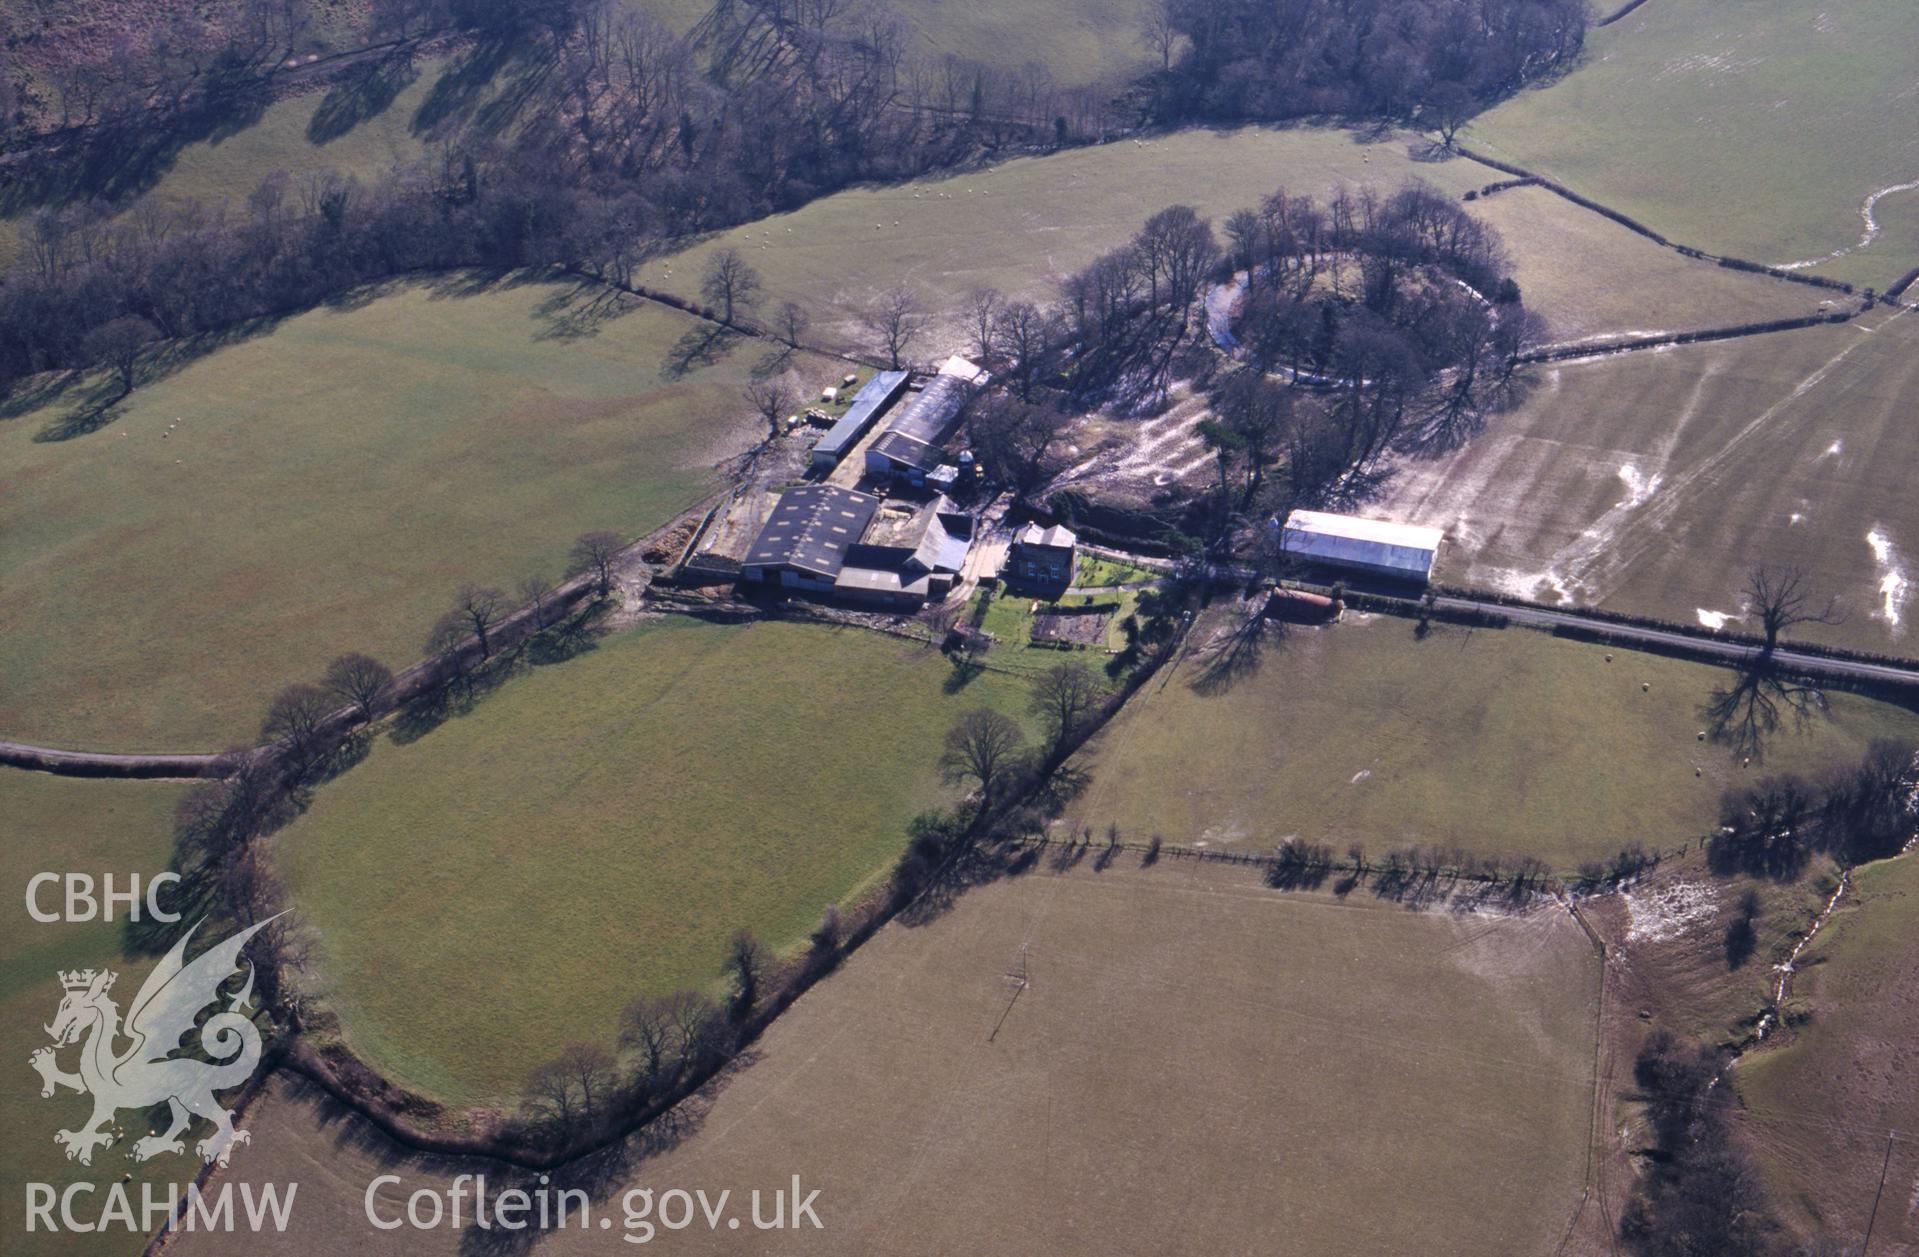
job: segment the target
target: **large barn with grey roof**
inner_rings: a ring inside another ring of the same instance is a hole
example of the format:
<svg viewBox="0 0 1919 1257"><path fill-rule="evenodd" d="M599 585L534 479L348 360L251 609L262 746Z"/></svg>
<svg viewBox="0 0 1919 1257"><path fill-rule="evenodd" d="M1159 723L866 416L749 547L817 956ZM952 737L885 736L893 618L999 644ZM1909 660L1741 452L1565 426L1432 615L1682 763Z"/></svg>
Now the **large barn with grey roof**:
<svg viewBox="0 0 1919 1257"><path fill-rule="evenodd" d="M805 485L786 490L743 562L743 581L904 607L946 597L964 564L972 537L972 521L939 494L925 504L888 500L831 485Z"/></svg>

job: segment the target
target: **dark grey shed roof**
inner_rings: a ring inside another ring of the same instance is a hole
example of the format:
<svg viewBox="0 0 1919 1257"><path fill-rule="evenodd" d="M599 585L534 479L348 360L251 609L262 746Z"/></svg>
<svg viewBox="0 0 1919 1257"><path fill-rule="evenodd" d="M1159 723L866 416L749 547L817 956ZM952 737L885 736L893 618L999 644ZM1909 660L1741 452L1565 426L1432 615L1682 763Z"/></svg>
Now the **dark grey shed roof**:
<svg viewBox="0 0 1919 1257"><path fill-rule="evenodd" d="M943 455L933 446L910 435L897 431L889 430L882 433L870 448L875 453L885 457L898 466L916 468L922 471L931 471L941 462Z"/></svg>
<svg viewBox="0 0 1919 1257"><path fill-rule="evenodd" d="M880 412L897 397L907 383L910 373L903 371L885 371L877 374L859 390L847 411L814 447L814 454L840 458L863 436Z"/></svg>
<svg viewBox="0 0 1919 1257"><path fill-rule="evenodd" d="M887 425L887 432L903 434L927 445L937 445L947 434L963 406L969 390L968 382L954 376L936 375L928 380L922 390L904 402Z"/></svg>
<svg viewBox="0 0 1919 1257"><path fill-rule="evenodd" d="M860 540L879 503L876 497L829 485L806 485L787 490L780 498L768 522L753 543L744 561L746 566L787 566L828 578L836 577L845 562L848 549Z"/></svg>

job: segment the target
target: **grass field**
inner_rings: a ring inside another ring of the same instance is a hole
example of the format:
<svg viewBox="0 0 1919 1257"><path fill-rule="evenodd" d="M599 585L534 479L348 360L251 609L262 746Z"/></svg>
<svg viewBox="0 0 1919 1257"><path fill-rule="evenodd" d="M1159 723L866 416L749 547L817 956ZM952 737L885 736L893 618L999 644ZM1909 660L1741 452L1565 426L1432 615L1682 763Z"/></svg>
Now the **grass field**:
<svg viewBox="0 0 1919 1257"><path fill-rule="evenodd" d="M1843 5L1807 5L1788 0L1658 0L1609 27L1590 32L1585 63L1560 80L1520 94L1473 122L1462 137L1468 144L1549 175L1687 244L1775 265L1817 258L1859 243L1863 200L1877 190L1919 180L1919 132L1911 124L1910 98L1919 68L1919 49L1907 0L1859 0ZM1919 228L1910 206L1919 190L1888 197L1881 208L1898 213L1897 225L1870 246L1820 265L1819 272L1881 287L1919 262Z"/></svg>
<svg viewBox="0 0 1919 1257"><path fill-rule="evenodd" d="M1341 184L1391 189L1416 176L1457 195L1505 176L1464 159L1438 163L1411 161L1405 135L1369 144L1342 130L1302 127L1288 129L1192 130L1009 162L957 176L847 191L722 235L681 254L647 263L641 279L651 286L694 297L704 260L715 247L737 247L766 278L769 306L790 298L812 309L821 340L846 347L870 340L857 319L863 306L897 283L919 293L936 321L914 356L936 359L963 347L963 303L969 290L984 285L1028 300L1052 296L1054 282L1128 239L1150 215L1171 204L1188 202L1217 221L1281 188L1323 196ZM1515 257L1518 281L1560 339L1614 331L1716 325L1812 311L1821 295L1810 289L1687 260L1549 193L1526 189L1503 192L1469 207L1498 228Z"/></svg>
<svg viewBox="0 0 1919 1257"><path fill-rule="evenodd" d="M135 1254L145 1235L24 1237L25 1183L108 1182L134 1170L136 1201L140 1182L185 1178L198 1164L179 1158L159 1158L139 1166L125 1159L125 1147L102 1149L90 1169L68 1161L53 1137L58 1129L77 1127L90 1112L90 1101L66 1091L42 1100L37 1077L25 1065L30 1052L51 1042L44 1031L63 995L56 971L95 967L113 968L121 975L114 988L124 1010L152 963L151 957L128 953L122 922L40 923L29 918L23 902L28 880L39 872L113 874L120 888L133 873L144 879L166 868L172 845L170 812L183 787L167 783L84 782L0 768L0 882L11 902L0 922L0 1059L7 1061L8 1084L0 1090L0 1125L13 1133L0 1160L0 1231L25 1254ZM59 910L58 888L40 892L43 909ZM73 1068L75 1048L61 1053L62 1065Z"/></svg>
<svg viewBox="0 0 1919 1257"><path fill-rule="evenodd" d="M800 944L826 907L870 888L905 847L907 821L942 798L934 766L947 725L968 706L1023 704L1025 688L988 673L954 696L943 692L947 668L935 654L865 631L780 623L726 628L670 619L612 637L586 656L512 682L469 714L406 746L386 746L319 794L310 812L275 840L299 909L320 940L325 989L357 1051L404 1083L462 1103L510 1098L527 1071L569 1040L613 1041L619 1010L639 994L718 985L726 940L745 927L774 949Z"/></svg>
<svg viewBox="0 0 1919 1257"><path fill-rule="evenodd" d="M369 182L424 155L437 119L430 105L448 62L442 58L420 60L409 72L368 69L324 90L291 96L225 119L216 132L148 135L145 144L121 151L119 161L95 169L63 170L43 185L23 183L0 203L0 266L17 257L26 214L38 205L99 196L124 209L131 197L146 196L173 208L195 199L210 207L225 199L240 208L265 175L280 169L298 180L309 171L333 169Z"/></svg>
<svg viewBox="0 0 1919 1257"><path fill-rule="evenodd" d="M1806 1223L1851 1244L1865 1232L1876 1180L1885 1168L1885 1189L1874 1230L1872 1252L1907 1253L1919 1250L1919 1091L1912 1085L1919 1058L1919 861L1910 855L1858 869L1853 895L1803 955L1793 999L1810 1012L1810 1020L1785 1032L1775 1046L1742 1060L1735 1075L1745 1106L1746 1125L1762 1154L1775 1196ZM1887 1161L1887 1131L1899 1131Z"/></svg>
<svg viewBox="0 0 1919 1257"><path fill-rule="evenodd" d="M113 749L211 749L251 734L264 698L283 683L316 675L335 654L364 649L398 666L418 658L425 633L462 582L512 584L532 572L558 573L573 536L594 527L636 536L664 523L717 482L716 461L747 446L761 429L739 391L765 350L747 343L681 374L666 367L677 341L702 327L679 313L641 302L599 322L572 286L527 283L465 296L459 278L400 287L347 308L310 311L268 334L223 348L137 390L109 426L61 442L40 439L81 405L81 389L0 423L0 574L0 660L9 682L0 698L0 729L10 738ZM813 386L839 370L801 360Z"/></svg>
<svg viewBox="0 0 1919 1257"><path fill-rule="evenodd" d="M1804 565L1821 591L1841 595L1850 612L1845 624L1805 631L1813 639L1904 654L1913 653L1919 509L1909 470L1919 458L1919 430L1911 421L1911 400L1919 386L1919 315L1878 311L1854 323L1537 369L1538 387L1521 410L1496 417L1487 432L1455 455L1406 467L1378 507L1383 514L1447 529L1438 572L1445 581L1691 621L1739 615L1746 571L1757 562Z"/></svg>
<svg viewBox="0 0 1919 1257"><path fill-rule="evenodd" d="M1141 870L1127 857L1102 872L1040 870L971 892L924 928L890 925L775 1024L723 1087L682 1107L659 1146L633 1141L631 1161L592 1206L620 1227L621 1194L633 1184L731 1189L735 1201L800 1175L825 1226L779 1235L779 1252L1256 1252L1478 1254L1551 1252L1581 1195L1591 1114L1596 955L1577 925L1557 907L1513 917L1432 913L1263 890L1244 871L1165 864ZM254 1112L255 1157L234 1163L238 1176L302 1178L302 1232L244 1240L246 1253L465 1252L452 1230L407 1236L403 1250L365 1227L358 1203L373 1172L401 1174L403 1192L446 1181L447 1163L400 1156L286 1084ZM659 1237L679 1252L739 1252L739 1236L702 1226ZM542 1253L605 1252L609 1236L595 1226L544 1235ZM236 1236L184 1240L187 1257L241 1252ZM1004 976L1023 957L1030 984L1021 991Z"/></svg>
<svg viewBox="0 0 1919 1257"><path fill-rule="evenodd" d="M1872 737L1919 731L1919 716L1848 695L1834 696L1832 719L1802 737L1782 736L1762 766L1744 770L1718 745L1698 741L1700 705L1726 674L1710 666L1617 650L1574 642L1526 629L1478 630L1439 626L1419 641L1409 620L1348 614L1336 627L1292 631L1264 648L1253 669L1221 684L1206 643L1219 620L1199 624L1188 651L1171 671L1154 680L1082 754L1092 780L1067 809L1067 821L1100 833L1113 823L1133 842L1158 833L1172 843L1266 849L1291 835L1344 848L1359 841L1375 859L1394 846L1417 843L1535 856L1564 874L1637 840L1650 849L1673 847L1711 831L1722 791L1763 771L1805 770L1855 759Z"/></svg>

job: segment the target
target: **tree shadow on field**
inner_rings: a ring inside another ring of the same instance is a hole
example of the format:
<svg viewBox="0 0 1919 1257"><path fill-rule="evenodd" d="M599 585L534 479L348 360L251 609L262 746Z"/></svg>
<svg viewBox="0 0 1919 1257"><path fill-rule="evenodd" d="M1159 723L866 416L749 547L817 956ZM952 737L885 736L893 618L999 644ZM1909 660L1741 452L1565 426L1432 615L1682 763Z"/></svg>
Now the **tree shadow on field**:
<svg viewBox="0 0 1919 1257"><path fill-rule="evenodd" d="M87 378L87 373L79 370L46 372L19 382L0 398L0 421L13 420L45 408L58 401Z"/></svg>
<svg viewBox="0 0 1919 1257"><path fill-rule="evenodd" d="M463 50L445 64L411 119L410 128L416 135L433 136L470 117L479 107L493 83L521 54L514 41L500 39L483 39Z"/></svg>
<svg viewBox="0 0 1919 1257"><path fill-rule="evenodd" d="M69 144L9 171L8 178L0 183L0 218L12 218L43 206L56 207L94 201L116 209L154 187L175 165L184 149L200 143L216 144L258 123L272 97L263 82L214 89L174 109L145 110L121 123L99 124Z"/></svg>
<svg viewBox="0 0 1919 1257"><path fill-rule="evenodd" d="M31 389L25 396L9 397L0 417L13 418L34 400L45 406L72 396L75 403L70 409L51 417L33 438L36 442L61 442L100 431L127 416L126 404L132 394L122 389L117 373L109 370L89 373L71 372L55 385ZM261 317L215 332L157 342L144 352L134 370L134 391L167 378L228 345L270 332L279 324L276 318Z"/></svg>
<svg viewBox="0 0 1919 1257"><path fill-rule="evenodd" d="M634 311L644 304L643 300L602 284L582 282L569 289L552 294L541 302L535 312L535 317L544 321L544 326L535 335L535 340L567 342L594 337L607 324Z"/></svg>
<svg viewBox="0 0 1919 1257"><path fill-rule="evenodd" d="M919 928L941 919L967 890L1031 871L1041 858L1042 846L1030 843L993 843L974 848L950 865L896 916L895 920L907 928Z"/></svg>
<svg viewBox="0 0 1919 1257"><path fill-rule="evenodd" d="M358 72L336 81L317 107L307 127L307 138L313 144L323 146L346 135L363 123L385 112L403 91L418 79L419 71L407 47L370 62Z"/></svg>
<svg viewBox="0 0 1919 1257"><path fill-rule="evenodd" d="M747 1048L734 1056L696 1092L620 1140L545 1172L502 1167L495 1163L472 1167L472 1172L486 1171L488 1194L497 1200L499 1192L519 1190L538 1203L542 1191L551 1206L550 1224L542 1230L538 1208L531 1211L524 1229L466 1227L461 1233L458 1250L462 1257L519 1257L537 1250L549 1231L581 1231L584 1225L576 1207L563 1221L559 1215L560 1192L583 1192L587 1202L587 1217L611 1218L611 1230L626 1226L621 1200L629 1187L639 1181L649 1161L670 1153L699 1133L718 1094L737 1071L753 1067L763 1056L757 1049ZM447 1161L431 1162L421 1157L423 1173L445 1175L453 1168ZM657 1225L657 1212L647 1219Z"/></svg>
<svg viewBox="0 0 1919 1257"><path fill-rule="evenodd" d="M1269 620L1259 611L1246 611L1238 614L1236 619L1193 653L1199 668L1188 685L1193 692L1203 697L1214 697L1226 692L1258 672L1269 640L1283 643L1286 636L1285 626Z"/></svg>
<svg viewBox="0 0 1919 1257"><path fill-rule="evenodd" d="M749 373L754 380L760 381L772 378L787 370L797 355L796 347L783 343L778 343L754 363Z"/></svg>
<svg viewBox="0 0 1919 1257"><path fill-rule="evenodd" d="M681 378L695 370L714 365L724 358L743 337L733 330L722 325L702 323L687 330L669 351L661 370L661 377L672 381Z"/></svg>

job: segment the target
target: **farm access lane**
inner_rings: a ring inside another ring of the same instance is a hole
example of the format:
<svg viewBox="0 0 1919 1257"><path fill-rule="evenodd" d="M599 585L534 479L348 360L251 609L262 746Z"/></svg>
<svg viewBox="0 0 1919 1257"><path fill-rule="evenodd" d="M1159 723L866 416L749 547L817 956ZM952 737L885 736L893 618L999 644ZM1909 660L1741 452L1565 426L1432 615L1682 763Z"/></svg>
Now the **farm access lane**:
<svg viewBox="0 0 1919 1257"><path fill-rule="evenodd" d="M1516 623L1545 628L1566 627L1602 633L1623 643L1663 647L1739 664L1759 656L1761 647L1684 632L1555 609L1452 596L1438 596L1433 605L1441 611L1478 612L1506 617ZM1782 646L1773 652L1773 659L1782 666L1811 675L1877 683L1919 687L1919 663L1900 665L1819 655ZM1388 594L1409 606L1417 607L1419 599Z"/></svg>

